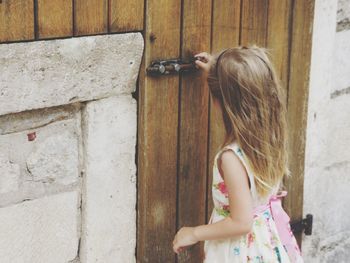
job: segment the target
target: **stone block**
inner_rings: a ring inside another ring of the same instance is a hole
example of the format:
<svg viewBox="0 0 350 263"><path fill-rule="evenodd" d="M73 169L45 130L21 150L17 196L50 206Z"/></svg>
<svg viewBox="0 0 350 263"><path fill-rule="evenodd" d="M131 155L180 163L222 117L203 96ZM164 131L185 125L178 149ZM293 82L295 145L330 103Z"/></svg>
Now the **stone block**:
<svg viewBox="0 0 350 263"><path fill-rule="evenodd" d="M349 0L338 0L337 20L337 31L341 31L348 30L350 29L350 4Z"/></svg>
<svg viewBox="0 0 350 263"><path fill-rule="evenodd" d="M50 183L55 182L67 185L75 182L79 174L78 167L78 140L76 136L65 129L61 133L50 136L44 140L31 152L26 161L27 169L34 181L40 181Z"/></svg>
<svg viewBox="0 0 350 263"><path fill-rule="evenodd" d="M119 94L128 94L135 90L137 78L142 57L144 41L141 33L128 33L124 34L114 34L79 37L41 41L0 44L0 115L34 109L63 105L79 101L85 101L107 97Z"/></svg>
<svg viewBox="0 0 350 263"><path fill-rule="evenodd" d="M79 204L78 192L68 192L42 198L37 200L27 201L7 207L0 208L0 263L65 263L76 258L78 249L79 239L79 212L78 208Z"/></svg>
<svg viewBox="0 0 350 263"><path fill-rule="evenodd" d="M3 135L0 135L0 147L1 151L0 164L0 206L4 206L14 202L20 202L21 200L37 198L41 196L71 189L77 186L79 180L81 165L80 154L81 156L81 132L80 119L67 119L65 120L57 121L44 126ZM28 140L28 135L35 132L35 138L32 140Z"/></svg>
<svg viewBox="0 0 350 263"><path fill-rule="evenodd" d="M136 185L135 181L136 172L135 157L137 116L136 111L136 101L130 96L112 97L96 101L88 102L82 116L84 136L85 162L85 171L83 199L83 230L81 256L82 263L99 262L103 263L122 262L135 262L136 232Z"/></svg>
<svg viewBox="0 0 350 263"><path fill-rule="evenodd" d="M5 194L5 193L18 191L19 185L20 170L19 165L12 162L6 156L1 153L0 154L0 194Z"/></svg>

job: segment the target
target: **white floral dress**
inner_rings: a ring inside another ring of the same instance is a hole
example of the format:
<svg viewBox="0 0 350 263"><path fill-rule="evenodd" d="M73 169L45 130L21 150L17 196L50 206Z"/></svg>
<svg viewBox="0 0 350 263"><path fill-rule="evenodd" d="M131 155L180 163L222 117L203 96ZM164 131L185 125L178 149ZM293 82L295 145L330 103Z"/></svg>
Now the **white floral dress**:
<svg viewBox="0 0 350 263"><path fill-rule="evenodd" d="M203 263L222 263L249 262L276 263L303 262L300 251L294 236L290 229L289 218L280 204L276 201L278 213L273 208L270 201L274 196L277 201L276 196L279 186L272 190L270 196L264 200L259 198L255 187L254 178L245 160L243 151L235 141L218 152L215 157L213 169L213 175L212 192L214 207L208 224L214 223L223 219L229 215L229 206L228 195L224 181L219 172L217 165L217 158L220 152L227 148L232 150L240 158L246 169L249 177L251 194L253 199L254 207L253 224L251 232L243 236L229 238L212 240L206 240L204 243L204 256ZM280 219L276 225L276 220L277 216L281 216L281 212L289 220L281 227ZM284 243L286 237L289 242ZM281 238L282 234L285 237Z"/></svg>

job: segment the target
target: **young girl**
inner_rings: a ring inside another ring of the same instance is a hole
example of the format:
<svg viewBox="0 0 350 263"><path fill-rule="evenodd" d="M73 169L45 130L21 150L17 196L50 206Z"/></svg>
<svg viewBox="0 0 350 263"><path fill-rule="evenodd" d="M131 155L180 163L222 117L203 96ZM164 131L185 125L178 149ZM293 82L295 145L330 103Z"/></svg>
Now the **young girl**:
<svg viewBox="0 0 350 263"><path fill-rule="evenodd" d="M173 249L175 253L180 253L184 248L204 240L204 263L266 262L303 262L298 245L290 227L289 218L281 206L281 198L286 195L286 191L279 192L282 186L282 180L285 175L289 177L290 172L287 166L287 143L285 94L269 58L267 49L254 46L229 48L213 56L205 52L197 54L201 59L196 61L196 67L201 69L206 73L209 89L215 106L221 113L225 128L225 139L214 159L212 191L214 206L210 219L209 224L192 227L182 227L175 236L173 243Z"/></svg>

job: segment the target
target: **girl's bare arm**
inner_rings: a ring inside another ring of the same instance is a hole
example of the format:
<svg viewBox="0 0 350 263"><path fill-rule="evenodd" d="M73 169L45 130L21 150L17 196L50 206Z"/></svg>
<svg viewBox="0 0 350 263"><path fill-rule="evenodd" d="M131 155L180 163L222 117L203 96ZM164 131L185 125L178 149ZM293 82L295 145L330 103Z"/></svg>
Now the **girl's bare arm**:
<svg viewBox="0 0 350 263"><path fill-rule="evenodd" d="M200 241L225 238L242 235L250 232L253 220L252 207L252 200L249 187L249 182L247 172L244 166L238 156L230 150L224 151L221 156L221 174L223 174L226 187L228 191L230 215L220 221L210 224L196 226L194 229L194 234L197 240Z"/></svg>

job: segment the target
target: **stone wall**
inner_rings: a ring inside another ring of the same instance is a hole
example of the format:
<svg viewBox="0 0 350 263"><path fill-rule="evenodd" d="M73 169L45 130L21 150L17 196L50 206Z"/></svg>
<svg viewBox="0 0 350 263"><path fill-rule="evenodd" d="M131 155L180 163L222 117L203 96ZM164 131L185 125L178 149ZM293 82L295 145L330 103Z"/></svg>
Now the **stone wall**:
<svg viewBox="0 0 350 263"><path fill-rule="evenodd" d="M102 262L135 262L136 230L136 165L135 161L136 145L137 104L131 93L135 91L143 50L143 39L141 33L129 33L5 44L0 44L0 230L0 263Z"/></svg>
<svg viewBox="0 0 350 263"><path fill-rule="evenodd" d="M314 217L313 236L304 236L302 249L305 256L305 262L349 262L350 254L350 212L349 208L350 198L349 192L350 184L350 52L350 0L316 0L314 25L313 30L312 58L311 66L308 123L307 132L305 169L304 200L304 213L312 213Z"/></svg>

